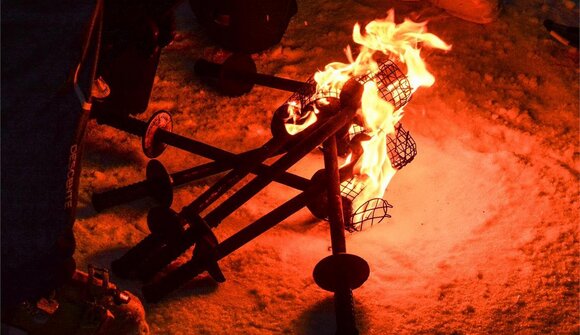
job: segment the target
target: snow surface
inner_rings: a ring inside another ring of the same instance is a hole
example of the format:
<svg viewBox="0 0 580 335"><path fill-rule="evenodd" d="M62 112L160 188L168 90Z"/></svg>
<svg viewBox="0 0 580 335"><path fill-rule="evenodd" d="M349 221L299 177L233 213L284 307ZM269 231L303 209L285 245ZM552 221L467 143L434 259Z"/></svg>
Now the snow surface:
<svg viewBox="0 0 580 335"><path fill-rule="evenodd" d="M436 81L434 87L418 90L407 107L403 123L416 139L419 153L413 162L396 174L384 197L393 205L392 218L347 238L347 250L366 259L372 268L369 280L354 292L358 322L361 334L579 334L579 302L578 181L580 164L579 139L579 88L578 53L559 44L548 35L541 23L547 18L563 21L578 17L577 1L507 1L499 20L489 25L478 25L456 19L427 3L371 0L349 1L299 1L299 9L280 44L254 57L260 72L304 80L331 61L346 61L342 48L352 44L350 36L353 24L383 17L393 5L399 18L430 19L429 30L454 46L450 52L423 50ZM334 334L335 326L332 296L313 283L312 271L316 263L331 253L328 227L305 209L219 262L228 281L218 285L205 278L195 280L156 304L144 303L153 334ZM149 110L138 118L146 120L157 109L169 110L175 119L174 131L234 152L250 150L268 141L271 114L290 94L260 87L240 98L225 98L204 84L192 73L196 58L223 59L224 55L201 31L186 4L178 9L178 39L163 51ZM75 228L78 246L75 256L81 268L90 263L106 267L147 234L146 215L153 202L144 199L97 214L90 204L90 194L142 180L147 159L140 151L140 140L111 128L89 124L78 219ZM298 192L274 183L226 220L214 231L221 241ZM169 171L179 171L207 160L170 147L160 158ZM217 177L189 184L176 190L173 208L179 211L212 183ZM308 178L322 166L320 153L314 152L290 170ZM119 285L139 295L141 283L116 279Z"/></svg>

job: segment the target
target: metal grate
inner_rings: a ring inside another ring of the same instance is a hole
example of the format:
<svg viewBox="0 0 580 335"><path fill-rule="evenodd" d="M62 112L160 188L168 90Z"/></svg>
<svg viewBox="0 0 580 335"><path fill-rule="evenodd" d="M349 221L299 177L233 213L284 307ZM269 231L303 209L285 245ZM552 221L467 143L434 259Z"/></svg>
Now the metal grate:
<svg viewBox="0 0 580 335"><path fill-rule="evenodd" d="M398 123L395 127L395 132L386 136L387 138L387 151L392 167L396 169L401 169L412 161L417 154L417 146L415 141L411 135L410 132L404 129L401 123ZM352 124L349 130L349 140L352 141L354 137L360 134L366 133L364 128L356 124Z"/></svg>
<svg viewBox="0 0 580 335"><path fill-rule="evenodd" d="M387 151L392 167L398 170L402 168L411 162L417 154L417 148L416 143L408 131L404 129L401 123L398 123L395 127L395 134L387 135Z"/></svg>
<svg viewBox="0 0 580 335"><path fill-rule="evenodd" d="M380 223L383 219L392 217L388 213L388 209L394 207L382 198L373 198L366 201L353 212L352 209L346 209L346 213L353 213L351 214L345 214L348 218L345 217L345 229L350 232L362 231L365 226L372 225L376 223ZM353 201L362 191L361 183L355 182L355 177L341 183L341 195L343 199L343 206L352 206Z"/></svg>
<svg viewBox="0 0 580 335"><path fill-rule="evenodd" d="M349 139L350 140L354 140L352 139L356 137L354 136L361 134L366 133L366 132L365 128L355 123L353 123L349 129L348 135Z"/></svg>
<svg viewBox="0 0 580 335"><path fill-rule="evenodd" d="M379 223L386 218L392 217L388 214L388 210L394 207L384 199L380 198L373 198L362 204L351 216L347 224L346 229L348 232L362 231L365 226L372 225Z"/></svg>
<svg viewBox="0 0 580 335"><path fill-rule="evenodd" d="M292 94L290 98L285 102L288 103L293 101L299 103L299 108L303 109L307 107L314 102L324 99L338 99L341 91L335 90L322 90L316 91L316 87L317 83L315 82L314 77L310 77L306 82L307 85L304 85L304 88Z"/></svg>
<svg viewBox="0 0 580 335"><path fill-rule="evenodd" d="M398 110L408 103L412 94L412 90L408 79L398 66L392 60L387 60L380 63L377 71L358 77L357 80L363 85L372 79L377 85L381 98L389 102ZM338 99L340 95L340 90L316 90L317 83L312 76L307 81L303 89L296 92L288 99L286 103L293 101L298 102L301 109L305 108L314 102L324 99Z"/></svg>
<svg viewBox="0 0 580 335"><path fill-rule="evenodd" d="M376 83L382 99L389 102L398 110L408 103L412 94L412 90L408 79L396 64L390 60L388 60L379 64L379 69L372 73L367 74L356 79L362 84L372 80Z"/></svg>
<svg viewBox="0 0 580 335"><path fill-rule="evenodd" d="M357 183L355 182L355 178L351 178L351 179L345 181L341 183L340 188L341 196L351 201L353 200L362 192L363 188L361 183Z"/></svg>

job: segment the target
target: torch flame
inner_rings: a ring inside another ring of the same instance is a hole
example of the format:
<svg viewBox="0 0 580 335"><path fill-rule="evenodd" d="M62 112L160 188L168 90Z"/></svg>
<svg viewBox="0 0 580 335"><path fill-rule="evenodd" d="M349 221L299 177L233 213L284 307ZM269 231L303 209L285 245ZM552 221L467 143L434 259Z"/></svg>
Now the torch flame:
<svg viewBox="0 0 580 335"><path fill-rule="evenodd" d="M355 24L353 32L353 41L362 46L361 51L354 63L358 63L362 65L370 63L374 63L373 56L377 51L389 56L396 58L402 63L407 65L407 76L413 88L416 89L421 86L428 87L434 84L434 77L429 73L423 60L420 55L420 49L416 47L419 42L425 46L437 49L450 50L451 46L447 44L434 34L428 33L426 27L428 21L420 22L416 22L406 19L400 24L395 24L395 14L393 9L389 10L385 19L372 21L365 28L365 35L361 34L361 29L359 23ZM372 64L367 66L372 68ZM352 55L348 55L352 59Z"/></svg>
<svg viewBox="0 0 580 335"><path fill-rule="evenodd" d="M450 50L451 46L442 41L439 37L426 31L426 22L416 22L406 19L400 24L396 24L394 10L389 10L385 19L375 20L365 26L363 35L359 23L355 24L353 31L353 41L360 45L359 53L355 59L349 47L344 50L350 64L335 62L329 64L314 76L318 90L340 89L348 79L379 71L379 65L375 60L375 54L379 52L400 63L406 65L407 77L413 92L419 87L427 87L433 85L435 79L429 71L420 55L418 44L437 49ZM371 80L365 83L359 114L363 120L365 133L370 136L369 140L360 142L364 151L354 166L354 177L346 182L361 192L352 201L352 206L355 210L371 198L382 198L389 183L397 170L393 168L387 153L387 135L395 133L395 126L403 117L403 108L396 109L392 103L383 99L375 82ZM398 88L393 86L383 88L392 92ZM346 162L350 163L350 155Z"/></svg>
<svg viewBox="0 0 580 335"><path fill-rule="evenodd" d="M298 102L294 101L289 101L287 109L288 117L284 121L284 125L287 133L291 135L295 135L308 127L317 121L317 111L315 107L313 111L309 111L302 115L300 106Z"/></svg>
<svg viewBox="0 0 580 335"><path fill-rule="evenodd" d="M353 167L353 177L343 183L344 189L348 189L357 193L356 197L348 196L354 210L373 198L382 198L389 183L397 170L392 166L387 150L387 135L395 133L395 126L403 117L403 108L411 94L419 87L428 87L434 84L435 78L427 69L425 62L421 57L419 45L436 49L450 50L451 46L447 44L434 34L428 33L426 27L428 21L416 22L406 19L400 24L395 23L395 13L392 9L387 12L387 18L374 20L365 26L363 33L359 24L355 24L352 35L353 41L360 45L359 52L355 59L349 46L344 50L349 63L333 62L326 65L323 71L318 72L313 76L316 83L316 94L338 92L349 79L355 78L365 85L361 100L361 108L356 112L363 121L363 131L369 139L360 142L364 152L357 157ZM301 131L316 121L317 109L303 115L299 112L306 106L292 100L288 105L289 122L292 118L293 124L286 123L287 133L294 134ZM389 58L389 62L377 63L376 58L377 52ZM406 78L393 62L404 65L407 71ZM406 80L393 79L389 77L399 73ZM348 155L345 165L351 163L352 155ZM366 215L355 212L353 217ZM382 81L380 75L386 76L388 80ZM299 119L301 124L296 124Z"/></svg>

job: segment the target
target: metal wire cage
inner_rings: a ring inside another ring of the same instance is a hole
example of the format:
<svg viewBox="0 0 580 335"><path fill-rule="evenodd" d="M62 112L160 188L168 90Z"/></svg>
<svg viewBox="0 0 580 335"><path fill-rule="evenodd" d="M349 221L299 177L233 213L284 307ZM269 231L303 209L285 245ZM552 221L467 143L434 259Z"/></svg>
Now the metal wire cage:
<svg viewBox="0 0 580 335"><path fill-rule="evenodd" d="M364 187L361 187L362 184L355 182L355 178L351 178L351 179L345 181L341 183L340 188L341 196L346 199L352 202L362 191Z"/></svg>
<svg viewBox="0 0 580 335"><path fill-rule="evenodd" d="M338 99L340 94L340 90L316 90L317 84L313 77L310 77L306 82L307 85L304 85L302 89L292 94L286 103L295 102L299 103L299 107L303 109L309 106L313 103L325 99Z"/></svg>
<svg viewBox="0 0 580 335"><path fill-rule="evenodd" d="M350 219L347 223L345 229L350 232L361 231L367 226L379 223L386 218L390 218L391 216L388 212L388 210L394 207L384 199L380 198L373 198L363 203L355 212L351 214Z"/></svg>
<svg viewBox="0 0 580 335"><path fill-rule="evenodd" d="M401 123L398 123L395 127L395 132L386 136L387 138L387 151L392 167L398 170L402 168L411 162L417 154L417 146L415 141L411 135L410 132L404 129ZM354 124L353 124L349 130L349 140L352 141L357 135L366 133L364 127Z"/></svg>
<svg viewBox="0 0 580 335"><path fill-rule="evenodd" d="M387 136L387 151L392 167L398 170L402 168L411 162L417 154L417 146L415 141L412 137L409 132L404 129L401 123L398 123L395 127L395 133Z"/></svg>
<svg viewBox="0 0 580 335"><path fill-rule="evenodd" d="M352 208L347 211L349 217L345 219L345 229L350 232L360 231L364 229L365 226L372 225L379 223L385 219L391 217L388 213L388 209L393 207L386 200L379 198L373 198L368 200L361 205L352 213ZM343 201L343 206L352 206L353 200L362 192L363 188L360 183L355 182L355 177L341 183L341 194Z"/></svg>
<svg viewBox="0 0 580 335"><path fill-rule="evenodd" d="M348 133L348 137L349 141L352 141L357 135L367 133L364 127L358 124L354 123L350 126Z"/></svg>
<svg viewBox="0 0 580 335"><path fill-rule="evenodd" d="M387 60L380 63L377 71L362 76L356 79L363 85L372 80L376 83L380 94L381 98L389 102L398 110L408 103L412 95L412 91L410 83L408 79L398 66L392 60Z"/></svg>
<svg viewBox="0 0 580 335"><path fill-rule="evenodd" d="M412 90L409 80L397 65L392 60L387 60L379 63L378 70L356 78L359 83L364 84L372 80L376 83L380 94L381 98L391 103L398 110L409 102L412 94ZM316 90L317 84L312 76L306 82L304 88L294 93L286 102L287 103L292 101L300 103L300 108L305 108L314 102L326 99L338 99L340 95L340 89L328 89Z"/></svg>
<svg viewBox="0 0 580 335"><path fill-rule="evenodd" d="M350 232L360 231L368 225L373 225L391 217L387 211L394 206L381 198L373 198L366 201L353 212L352 204L354 200L364 189L364 184L357 182L355 177L341 183L341 194L345 211L346 230ZM408 79L397 65L391 59L380 63L377 71L355 78L359 83L364 84L372 80L376 83L379 91L380 97L393 105L395 110L402 108L410 101L412 90ZM387 151L393 168L400 169L412 161L416 154L416 143L407 131L403 129L402 125L395 125L395 133L387 136ZM323 99L337 100L340 94L340 90L332 91L316 90L316 83L312 76L303 89L295 93L287 100L286 104L292 103L297 104L303 114L310 105ZM358 135L367 133L363 125L354 121L346 134L347 141L353 142Z"/></svg>
<svg viewBox="0 0 580 335"><path fill-rule="evenodd" d="M402 168L411 162L417 154L417 150L416 143L408 131L404 129L401 123L395 125L395 133L387 136L387 151L392 167L398 170ZM388 213L388 209L393 207L386 200L379 198L374 198L365 202L351 214L346 226L346 230L350 232L361 231L365 226L372 225L379 223L386 218L392 217ZM346 205L351 206L355 198L358 197L364 188L361 183L356 182L355 177L341 183L341 195L347 204ZM364 128L357 126L353 126L349 133L351 139L358 134L365 133Z"/></svg>

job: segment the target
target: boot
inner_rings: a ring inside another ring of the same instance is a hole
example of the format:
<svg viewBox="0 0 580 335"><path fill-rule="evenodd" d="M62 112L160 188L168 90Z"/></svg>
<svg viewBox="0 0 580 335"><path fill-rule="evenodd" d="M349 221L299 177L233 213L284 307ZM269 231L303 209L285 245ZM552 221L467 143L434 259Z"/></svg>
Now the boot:
<svg viewBox="0 0 580 335"><path fill-rule="evenodd" d="M467 21L482 24L486 24L492 22L498 17L502 7L502 0L430 0L434 5L443 9L452 15Z"/></svg>
<svg viewBox="0 0 580 335"><path fill-rule="evenodd" d="M120 290L109 280L108 270L89 267L89 274L77 270L69 282L55 290L52 295L33 302L29 301L23 302L9 310L3 310L2 322L14 329L8 334L15 333L14 328L30 335L53 335L61 334L94 335L149 335L149 329L145 319L145 313L140 300L129 292Z"/></svg>

